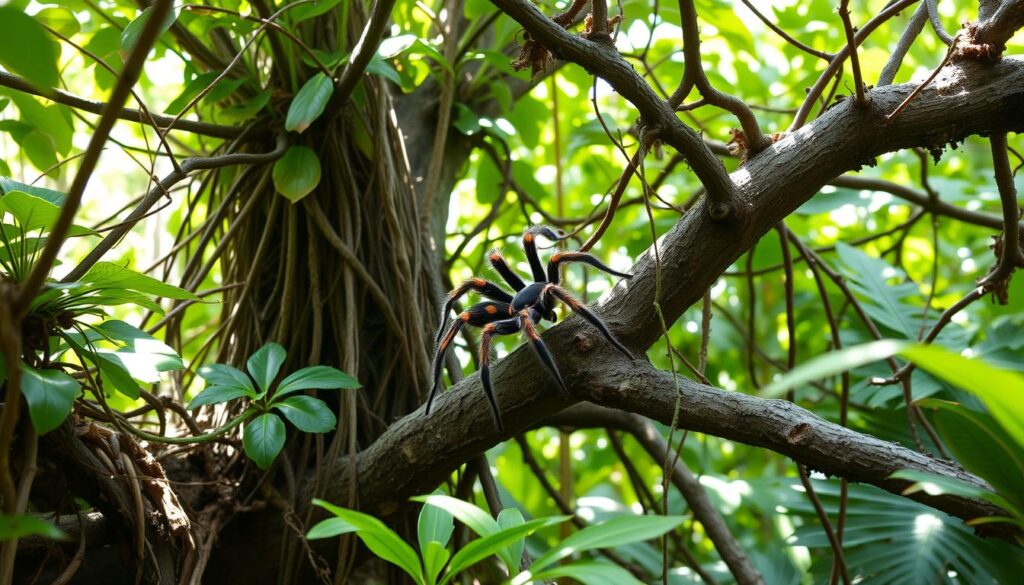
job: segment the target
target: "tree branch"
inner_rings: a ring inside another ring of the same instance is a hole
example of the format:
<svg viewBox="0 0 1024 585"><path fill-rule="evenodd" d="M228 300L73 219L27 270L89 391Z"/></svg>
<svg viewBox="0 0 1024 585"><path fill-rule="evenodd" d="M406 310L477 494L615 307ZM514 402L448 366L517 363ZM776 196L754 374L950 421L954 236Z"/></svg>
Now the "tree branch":
<svg viewBox="0 0 1024 585"><path fill-rule="evenodd" d="M99 101L90 100L53 88L47 93L40 91L21 78L6 72L0 71L0 85L25 93L30 94L94 114L101 114L106 104ZM180 120L173 124L175 130L224 139L232 139L241 135L245 128L188 120ZM162 128L166 128L174 122L175 117L152 113L147 113L135 108L123 108L114 115L119 119L148 125L151 119Z"/></svg>
<svg viewBox="0 0 1024 585"><path fill-rule="evenodd" d="M915 88L910 83L873 90L869 108L837 105L811 124L781 139L731 175L743 198L744 222L727 228L702 213L689 213L661 239L661 265L666 284L659 300L667 322L675 321L754 242L830 180L884 152L977 134L1024 129L1024 59L1007 59L991 66L969 63L950 65L941 81L925 90L893 124L884 128L880 119ZM980 485L984 482L953 465L830 423L791 403L757 398L680 380L683 403L680 427L773 449L813 469L900 493L907 482L887 479L892 472L905 468L924 470ZM356 460L359 500L365 509L382 514L395 513L408 496L434 489L460 464L506 438L494 431L489 409L477 376L472 376L436 401L431 417L424 417L421 409L390 427L379 440L358 455ZM676 398L671 376L642 362L628 362L580 319L568 318L543 336L575 396L665 421L670 421ZM568 406L530 351L520 349L493 366L492 377L509 433L515 434ZM622 343L637 350L652 346L662 330L652 309L656 268L650 252L638 259L631 281L617 285L596 309ZM918 493L911 497L961 518L972 518L997 513L992 506L974 499ZM349 463L336 463L327 498L339 498L347 491Z"/></svg>

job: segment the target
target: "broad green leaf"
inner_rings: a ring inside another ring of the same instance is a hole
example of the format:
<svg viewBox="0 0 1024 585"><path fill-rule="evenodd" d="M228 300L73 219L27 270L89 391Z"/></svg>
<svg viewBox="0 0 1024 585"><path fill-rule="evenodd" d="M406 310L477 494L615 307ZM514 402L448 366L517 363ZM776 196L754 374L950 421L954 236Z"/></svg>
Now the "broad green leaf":
<svg viewBox="0 0 1024 585"><path fill-rule="evenodd" d="M198 95L219 77L220 71L207 71L197 75L188 82L182 92L166 107L165 112L172 115L177 115Z"/></svg>
<svg viewBox="0 0 1024 585"><path fill-rule="evenodd" d="M255 381L259 390L257 397L262 398L267 393L280 371L281 366L286 358L286 350L279 344L270 341L251 355L247 362L247 370Z"/></svg>
<svg viewBox="0 0 1024 585"><path fill-rule="evenodd" d="M334 90L334 81L323 72L319 72L310 78L302 87L293 99L288 110L285 123L285 130L294 131L301 134L322 114Z"/></svg>
<svg viewBox="0 0 1024 585"><path fill-rule="evenodd" d="M864 365L879 360L886 359L907 346L906 342L890 340L881 340L830 352L809 360L786 373L778 380L762 389L761 396L768 398L781 396L790 390L812 381L829 377Z"/></svg>
<svg viewBox="0 0 1024 585"><path fill-rule="evenodd" d="M26 400L33 425L39 434L44 434L60 426L71 412L75 400L81 392L80 383L61 370L46 369L36 370L22 363L21 391Z"/></svg>
<svg viewBox="0 0 1024 585"><path fill-rule="evenodd" d="M2 6L0 10L0 31L3 31L3 42L0 42L0 63L5 69L22 76L39 89L45 90L58 86L58 63L59 49L42 26L35 20L20 10L10 6Z"/></svg>
<svg viewBox="0 0 1024 585"><path fill-rule="evenodd" d="M620 566L609 563L590 561L581 561L570 564L551 568L532 576L533 580L544 582L554 582L561 578L570 578L580 583L585 583L589 585L643 585L643 582L638 580L628 571Z"/></svg>
<svg viewBox="0 0 1024 585"><path fill-rule="evenodd" d="M508 569L510 574L515 574L521 564L522 555L525 544L525 540L517 540L512 543L499 554ZM500 511L496 520L502 529L506 529L523 525L525 520L520 510L514 507L509 507Z"/></svg>
<svg viewBox="0 0 1024 585"><path fill-rule="evenodd" d="M916 339L920 319L913 319L913 313L919 309L900 302L904 297L918 293L916 285L905 286L888 283L891 278L905 276L886 263L842 242L837 242L836 251L843 264L843 271L855 284L865 302L864 308L871 314L872 319L899 333L906 339Z"/></svg>
<svg viewBox="0 0 1024 585"><path fill-rule="evenodd" d="M977 359L972 360L939 347L918 345L904 348L899 353L931 374L974 394L980 398L995 418L1014 439L1019 449L1024 449L1024 375L1012 371L995 368Z"/></svg>
<svg viewBox="0 0 1024 585"><path fill-rule="evenodd" d="M356 527L340 518L328 518L314 525L307 533L306 538L310 540L328 538L357 531Z"/></svg>
<svg viewBox="0 0 1024 585"><path fill-rule="evenodd" d="M233 105L225 107L220 110L220 116L229 121L242 122L250 120L260 112L270 101L270 94L266 92L260 92L254 97L241 104Z"/></svg>
<svg viewBox="0 0 1024 585"><path fill-rule="evenodd" d="M242 397L248 397L253 398L255 394L244 388L216 386L208 386L195 397L188 406L188 409L195 409L205 405L214 404L225 402Z"/></svg>
<svg viewBox="0 0 1024 585"><path fill-rule="evenodd" d="M71 151L74 133L73 120L70 107L59 104L45 105L34 97L28 94L0 88L0 92L8 96L18 108L20 121L28 125L41 135L37 145L40 149L49 149L48 157L55 158L57 153L66 157ZM21 137L18 142L24 142L25 138Z"/></svg>
<svg viewBox="0 0 1024 585"><path fill-rule="evenodd" d="M28 515L9 515L0 513L0 542L34 535L40 535L51 539L62 540L68 537L54 525L40 518Z"/></svg>
<svg viewBox="0 0 1024 585"><path fill-rule="evenodd" d="M174 349L151 335L123 321L111 319L95 327L109 339L115 340L123 345L117 350L117 354L136 378L147 381L159 372L163 372L183 369L184 365L181 358ZM137 372L149 371L153 372L147 377L138 377Z"/></svg>
<svg viewBox="0 0 1024 585"><path fill-rule="evenodd" d="M300 146L291 146L280 159L275 162L272 172L272 177L276 190L282 195L294 203L300 200L310 193L319 184L321 176L320 162L315 152L308 147Z"/></svg>
<svg viewBox="0 0 1024 585"><path fill-rule="evenodd" d="M273 404L273 408L277 409L301 431L312 433L325 433L333 429L337 423L336 418L324 401L311 396L297 395Z"/></svg>
<svg viewBox="0 0 1024 585"><path fill-rule="evenodd" d="M245 389L247 394L254 398L257 396L257 392L250 377L245 373L231 366L223 364L212 364L198 368L198 375L208 382L211 385L236 388Z"/></svg>
<svg viewBox="0 0 1024 585"><path fill-rule="evenodd" d="M319 499L314 499L313 503L328 510L343 520L355 527L359 537L370 550L379 557L401 568L418 584L424 584L424 579L419 560L414 550L397 534L378 519L363 513L339 507Z"/></svg>
<svg viewBox="0 0 1024 585"><path fill-rule="evenodd" d="M65 8L49 7L41 10L34 15L34 18L65 37L72 37L80 31L81 26L73 13Z"/></svg>
<svg viewBox="0 0 1024 585"><path fill-rule="evenodd" d="M80 335L74 334L62 334L63 338L81 359L90 361L98 367L103 388L107 391L115 390L133 399L138 399L140 395L138 385L129 373L127 369L116 354L95 351L85 344Z"/></svg>
<svg viewBox="0 0 1024 585"><path fill-rule="evenodd" d="M60 207L41 198L19 191L11 191L0 197L0 209L10 214L17 219L19 226L26 232L34 232L38 230L48 231L57 219L60 213Z"/></svg>
<svg viewBox="0 0 1024 585"><path fill-rule="evenodd" d="M66 194L62 192L40 187L30 185L18 182L6 176L0 176L0 194L5 194L14 191L20 191L45 200L60 207L66 199Z"/></svg>
<svg viewBox="0 0 1024 585"><path fill-rule="evenodd" d="M266 469L270 466L283 447L286 439L286 432L284 424L279 417L273 414L263 414L245 425L243 443L246 454L254 461L259 468Z"/></svg>
<svg viewBox="0 0 1024 585"><path fill-rule="evenodd" d="M274 396L279 397L297 391L309 389L353 389L362 387L357 380L344 372L328 366L311 366L294 372L283 379Z"/></svg>
<svg viewBox="0 0 1024 585"><path fill-rule="evenodd" d="M585 528L567 538L546 553L535 560L530 569L535 573L576 552L581 552L597 548L612 548L658 537L674 529L685 521L685 516L630 516L617 518Z"/></svg>
<svg viewBox="0 0 1024 585"><path fill-rule="evenodd" d="M447 545L454 530L454 520L452 515L445 510L437 506L423 505L418 518L418 539L421 550L425 550L428 542L437 542L443 546Z"/></svg>
<svg viewBox="0 0 1024 585"><path fill-rule="evenodd" d="M480 536L486 536L498 532L501 526L485 511L474 505L459 499L442 494L433 494L431 495L413 497L412 500L421 502L445 510Z"/></svg>
<svg viewBox="0 0 1024 585"><path fill-rule="evenodd" d="M986 413L972 411L958 405L946 404L935 412L936 426L942 439L957 460L968 470L986 480L1000 494L1012 500L1017 510L1024 510L1024 453L995 419Z"/></svg>
<svg viewBox="0 0 1024 585"><path fill-rule="evenodd" d="M144 10L133 20L126 26L121 35L120 42L120 50L122 58L126 59L128 55L137 43L154 7L149 7ZM178 8L172 7L161 25L156 37L158 37L168 30L174 23L177 17Z"/></svg>
<svg viewBox="0 0 1024 585"><path fill-rule="evenodd" d="M177 299L198 300L197 296L193 293L172 285L161 282L153 278L133 271L127 268L108 262L98 262L81 278L81 282L86 283L97 289L109 289L122 288L166 298Z"/></svg>
<svg viewBox="0 0 1024 585"><path fill-rule="evenodd" d="M560 523L568 520L570 516L556 516L532 520L520 525L500 530L489 535L483 536L468 543L452 557L447 573L440 583L445 584L464 570L488 557L496 555L517 541L521 541L541 527ZM509 569L510 573L515 573L520 563L515 562Z"/></svg>

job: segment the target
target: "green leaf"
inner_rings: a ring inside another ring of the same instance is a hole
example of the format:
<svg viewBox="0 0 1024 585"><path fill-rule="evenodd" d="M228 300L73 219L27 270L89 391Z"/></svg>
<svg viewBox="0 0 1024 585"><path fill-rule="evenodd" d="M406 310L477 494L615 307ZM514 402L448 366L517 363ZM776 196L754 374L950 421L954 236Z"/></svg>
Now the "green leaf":
<svg viewBox="0 0 1024 585"><path fill-rule="evenodd" d="M56 205L38 197L19 191L9 191L0 200L0 208L16 218L21 228L26 232L33 232L37 230L49 231L50 227L54 224L60 213L60 208Z"/></svg>
<svg viewBox="0 0 1024 585"><path fill-rule="evenodd" d="M65 8L49 7L41 10L34 15L34 18L65 37L71 37L77 34L82 27L72 12Z"/></svg>
<svg viewBox="0 0 1024 585"><path fill-rule="evenodd" d="M1009 510L1014 507L1019 513L1024 509L1024 454L1005 430L989 414L970 410L955 404L929 400L928 405L940 406L934 417L939 434L956 459L968 470L986 480L999 494L1014 502L1011 506L999 505Z"/></svg>
<svg viewBox="0 0 1024 585"><path fill-rule="evenodd" d="M260 391L256 397L260 398L264 397L280 371L281 366L286 358L286 352L280 344L269 342L252 354L247 362L247 370L255 381Z"/></svg>
<svg viewBox="0 0 1024 585"><path fill-rule="evenodd" d="M10 6L0 7L0 31L3 31L3 41L0 45L0 65L12 72L22 76L39 89L45 90L57 86L59 77L57 63L59 48L40 24L22 11Z"/></svg>
<svg viewBox="0 0 1024 585"><path fill-rule="evenodd" d="M246 454L254 461L259 468L264 469L268 468L284 446L286 435L285 426L278 416L268 413L258 417L246 425L244 430L243 443Z"/></svg>
<svg viewBox="0 0 1024 585"><path fill-rule="evenodd" d="M305 20L318 16L327 12L339 4L340 0L315 0L317 1L299 6L288 12L289 17L293 23L298 23Z"/></svg>
<svg viewBox="0 0 1024 585"><path fill-rule="evenodd" d="M418 539L425 572L428 583L436 583L437 578L450 556L446 547L454 530L454 520L451 514L444 510L435 506L423 505L418 518Z"/></svg>
<svg viewBox="0 0 1024 585"><path fill-rule="evenodd" d="M248 397L253 398L255 394L244 388L216 386L208 386L195 397L188 406L188 409L195 409L205 405L214 404L225 402L242 397Z"/></svg>
<svg viewBox="0 0 1024 585"><path fill-rule="evenodd" d="M323 112L334 91L334 81L322 71L308 79L291 102L286 117L285 130L303 133Z"/></svg>
<svg viewBox="0 0 1024 585"><path fill-rule="evenodd" d="M42 519L28 515L9 515L0 513L0 542L35 535L40 535L52 539L63 540L68 537L54 525Z"/></svg>
<svg viewBox="0 0 1024 585"><path fill-rule="evenodd" d="M94 351L85 345L81 336L76 334L63 334L63 338L75 351L82 359L90 361L97 366L105 389L112 389L134 399L138 399L140 395L138 385L129 373L127 369L116 354Z"/></svg>
<svg viewBox="0 0 1024 585"><path fill-rule="evenodd" d="M28 405L29 414L36 431L41 435L59 427L71 412L73 405L81 390L79 383L63 371L50 369L36 370L22 363L21 389Z"/></svg>
<svg viewBox="0 0 1024 585"><path fill-rule="evenodd" d="M133 376L143 381L154 382L159 380L159 373L182 369L184 365L181 358L174 349L147 333L123 321L111 319L95 327L109 339L116 340L124 345L116 352Z"/></svg>
<svg viewBox="0 0 1024 585"><path fill-rule="evenodd" d="M275 162L272 172L272 177L276 190L293 203L297 202L306 196L319 184L321 176L320 162L315 152L305 146L291 146L281 158Z"/></svg>
<svg viewBox="0 0 1024 585"><path fill-rule="evenodd" d="M273 403L273 408L277 409L301 431L312 433L323 433L328 432L334 428L337 422L336 418L324 401L311 396L301 395L290 397L282 401Z"/></svg>
<svg viewBox="0 0 1024 585"><path fill-rule="evenodd" d="M854 288L865 301L864 307L874 321L881 323L900 334L906 339L916 339L920 318L914 319L914 313L921 311L915 307L902 303L900 299L918 292L916 285L905 283L894 285L888 281L895 277L906 277L902 273L881 260L867 255L858 249L837 241L836 250L841 261L844 274L856 285Z"/></svg>
<svg viewBox="0 0 1024 585"><path fill-rule="evenodd" d="M608 563L592 561L580 561L570 564L551 568L532 576L532 580L544 582L553 582L561 578L571 578L578 582L590 585L643 585L643 582L638 580L628 571L620 566Z"/></svg>
<svg viewBox="0 0 1024 585"><path fill-rule="evenodd" d="M500 531L500 525L486 512L477 506L456 498L442 494L433 494L431 495L413 497L411 500L422 502L428 505L437 507L445 510L480 536L486 536Z"/></svg>
<svg viewBox="0 0 1024 585"><path fill-rule="evenodd" d="M1024 449L1024 375L1008 370L998 369L976 359L968 359L960 355L933 345L919 345L903 348L899 353L933 375L976 395L982 400L995 418L1017 443L1019 449Z"/></svg>
<svg viewBox="0 0 1024 585"><path fill-rule="evenodd" d="M356 527L340 518L328 518L318 523L311 528L305 537L310 540L328 538L357 531Z"/></svg>
<svg viewBox="0 0 1024 585"><path fill-rule="evenodd" d="M199 368L198 375L208 382L211 385L244 389L252 398L257 398L257 392L251 378L245 373L231 366L224 364L212 364Z"/></svg>
<svg viewBox="0 0 1024 585"><path fill-rule="evenodd" d="M658 537L674 529L685 521L685 516L629 516L617 518L585 528L567 538L546 553L535 560L530 569L533 574L576 552L581 552L597 548L613 548Z"/></svg>
<svg viewBox="0 0 1024 585"><path fill-rule="evenodd" d="M362 387L355 378L335 368L324 366L311 366L292 373L282 380L274 396L279 397L297 391L309 389L354 389Z"/></svg>
<svg viewBox="0 0 1024 585"><path fill-rule="evenodd" d="M359 537L370 550L379 557L401 568L418 584L424 584L424 579L419 560L414 550L381 521L369 515L339 507L319 499L314 499L313 503L328 510L343 520L355 527Z"/></svg>
<svg viewBox="0 0 1024 585"><path fill-rule="evenodd" d="M82 277L81 282L86 283L97 289L114 289L118 288L131 290L166 298L176 299L199 300L197 296L193 293L172 285L161 282L151 277L140 274L129 269L109 262L98 262Z"/></svg>
<svg viewBox="0 0 1024 585"><path fill-rule="evenodd" d="M894 479L904 479L914 482L902 491L902 495L909 495L919 492L923 492L931 496L936 496L948 494L986 500L1009 511L1014 511L1013 506L998 494L950 477L917 470L903 469L895 472L888 477ZM1014 513L1019 516L1019 510Z"/></svg>
<svg viewBox="0 0 1024 585"><path fill-rule="evenodd" d="M452 515L440 507L428 505L424 505L421 509L418 519L418 538L421 550L425 549L428 542L437 542L443 546L447 545L454 530L454 520Z"/></svg>
<svg viewBox="0 0 1024 585"><path fill-rule="evenodd" d="M844 371L850 370L875 361L888 358L907 346L906 342L891 340L881 340L830 352L807 361L786 373L778 380L764 388L761 393L762 397L768 398L781 396L790 390L812 381L829 377Z"/></svg>
<svg viewBox="0 0 1024 585"><path fill-rule="evenodd" d="M506 549L500 552L499 554L509 570L509 574L514 574L518 569L521 564L522 555L525 544L525 540L518 540L509 545ZM503 529L507 529L525 524L525 520L520 510L514 507L502 509L497 518L498 525Z"/></svg>
<svg viewBox="0 0 1024 585"><path fill-rule="evenodd" d="M120 42L120 51L122 59L126 59L128 55L138 42L139 38L154 7L148 7L126 26L121 35ZM158 37L168 30L174 23L177 17L177 8L172 7L161 25L156 37Z"/></svg>
<svg viewBox="0 0 1024 585"><path fill-rule="evenodd" d="M471 541L460 550L452 557L446 577L440 583L446 583L465 569L490 556L497 555L500 551L505 550L515 542L522 542L525 537L542 527L559 523L569 520L570 516L556 516L532 520L523 524L504 529ZM520 564L516 562L508 568L510 573L514 573Z"/></svg>
<svg viewBox="0 0 1024 585"><path fill-rule="evenodd" d="M451 555L451 554L445 546L435 541L431 541L426 543L425 547L421 549L421 554L423 561L426 582L430 585L437 583L437 579Z"/></svg>
<svg viewBox="0 0 1024 585"><path fill-rule="evenodd" d="M0 176L0 194L5 194L14 191L20 191L45 200L60 207L66 199L66 194L61 192L50 189L34 186L18 182L6 176Z"/></svg>

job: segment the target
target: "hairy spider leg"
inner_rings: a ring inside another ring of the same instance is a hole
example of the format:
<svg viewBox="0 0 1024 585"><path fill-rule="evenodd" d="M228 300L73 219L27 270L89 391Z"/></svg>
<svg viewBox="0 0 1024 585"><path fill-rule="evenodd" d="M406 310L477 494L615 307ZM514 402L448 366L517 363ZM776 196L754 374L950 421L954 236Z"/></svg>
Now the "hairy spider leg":
<svg viewBox="0 0 1024 585"><path fill-rule="evenodd" d="M506 260L498 250L491 250L488 255L488 259L490 264L513 290L517 292L523 289L526 285L522 280L510 267Z"/></svg>
<svg viewBox="0 0 1024 585"><path fill-rule="evenodd" d="M536 319L531 319L530 315L526 310L520 313L524 329L531 346L548 369L557 381L561 392L566 398L571 397L562 377L551 355L536 329L534 324L534 320L539 320L540 313L534 309Z"/></svg>
<svg viewBox="0 0 1024 585"><path fill-rule="evenodd" d="M631 352L616 339L607 328L600 318L572 296L572 295L558 285L548 284L545 288L545 294L551 294L568 305L573 311L581 315L590 323L601 332L606 339L622 353L631 360L635 359Z"/></svg>
<svg viewBox="0 0 1024 585"><path fill-rule="evenodd" d="M590 265L609 274L624 278L632 278L632 274L619 272L606 265L592 255L587 253L575 251L570 251L566 252L556 252L550 256L547 269L547 281L552 284L558 285L560 282L560 275L559 266L564 263L582 262Z"/></svg>
<svg viewBox="0 0 1024 585"><path fill-rule="evenodd" d="M519 332L523 326L523 316L514 317L490 323L484 326L480 342L480 378L487 398L490 404L499 432L505 432L501 413L496 400L491 383L489 367L491 348L491 338L495 335L505 335Z"/></svg>
<svg viewBox="0 0 1024 585"><path fill-rule="evenodd" d="M499 302L482 302L472 306L462 313L457 318L439 339L435 354L432 372L432 387L427 402L425 413L429 415L432 403L441 384L441 375L444 359L456 335L463 325L468 325L480 327L499 320L508 318L510 305Z"/></svg>
<svg viewBox="0 0 1024 585"><path fill-rule="evenodd" d="M554 241L558 241L562 238L552 230L546 226L532 226L525 231L523 238L523 247L530 265L533 276L535 282L546 282L546 280L544 268L539 258L536 246L536 236L542 236Z"/></svg>
<svg viewBox="0 0 1024 585"><path fill-rule="evenodd" d="M504 303L511 303L513 296L496 285L480 278L473 278L465 281L449 293L446 301L442 309L439 328L435 340L435 344L439 342L446 328L448 316L454 305L460 298L472 290L477 292L486 298Z"/></svg>

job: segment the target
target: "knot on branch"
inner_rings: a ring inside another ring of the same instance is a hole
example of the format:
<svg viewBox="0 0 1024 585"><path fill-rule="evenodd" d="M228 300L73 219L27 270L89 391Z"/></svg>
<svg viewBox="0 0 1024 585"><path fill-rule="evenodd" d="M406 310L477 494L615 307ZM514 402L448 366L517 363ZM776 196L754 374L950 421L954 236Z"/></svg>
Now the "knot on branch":
<svg viewBox="0 0 1024 585"><path fill-rule="evenodd" d="M584 30L579 37L598 43L612 44L613 40L608 31L613 30L615 26L619 24L622 20L622 15L616 15L610 18L606 19L606 26L603 30L595 31L593 27L593 13L588 13L584 20Z"/></svg>
<svg viewBox="0 0 1024 585"><path fill-rule="evenodd" d="M523 42L520 47L520 53L518 57L512 61L511 65L514 71L520 71L529 67L531 71L531 76L535 76L539 73L544 71L548 66L554 62L552 54L545 46L534 40L528 32L523 32Z"/></svg>
<svg viewBox="0 0 1024 585"><path fill-rule="evenodd" d="M799 423L790 429L787 435L787 440L790 445L795 446L809 443L813 435L813 429L811 425L807 423Z"/></svg>
<svg viewBox="0 0 1024 585"><path fill-rule="evenodd" d="M954 39L951 49L951 60L962 60L979 61L985 63L994 63L999 61L1006 48L1004 41L985 42L985 30L982 25L976 22L966 22Z"/></svg>

